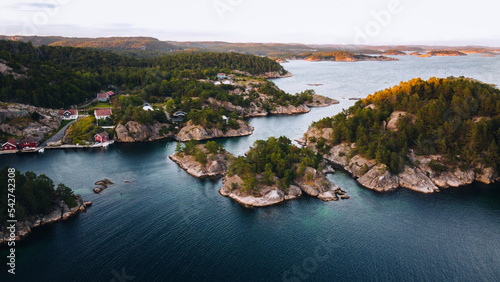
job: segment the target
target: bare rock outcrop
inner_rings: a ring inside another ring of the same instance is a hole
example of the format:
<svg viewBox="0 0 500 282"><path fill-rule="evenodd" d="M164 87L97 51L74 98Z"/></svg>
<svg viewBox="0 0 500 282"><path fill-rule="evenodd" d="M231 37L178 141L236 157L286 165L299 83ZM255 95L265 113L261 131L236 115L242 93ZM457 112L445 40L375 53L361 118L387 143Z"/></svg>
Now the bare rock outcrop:
<svg viewBox="0 0 500 282"><path fill-rule="evenodd" d="M481 165L477 167L463 170L457 167L448 166L444 165L444 171L437 172L432 169L430 164L432 161L440 163L444 163L444 158L439 155L418 156L410 149L408 154L409 164L404 165L402 170L398 175L394 175L389 171L385 165L379 163L375 160L367 159L361 155L355 153L355 148L354 144L344 144L332 146L329 152L323 156L326 160L335 165L341 167L352 175L363 186L367 188L382 192L394 190L401 187L424 193L429 193L438 192L440 188L457 187L468 185L476 181L481 183L490 184L499 180L498 171L494 168ZM317 140L322 137L327 140L331 134L331 128L320 129L316 128L310 128L302 139L306 145L316 151ZM392 126L388 124L388 129ZM399 113L396 117L400 117Z"/></svg>
<svg viewBox="0 0 500 282"><path fill-rule="evenodd" d="M169 158L177 164L188 173L193 176L198 178L209 179L218 179L223 177L226 175L228 167L228 162L232 155L226 152L218 154L209 154L203 147L203 145L196 146L205 153L207 157L207 163L203 164L196 160L194 156L183 153L176 153L169 156Z"/></svg>
<svg viewBox="0 0 500 282"><path fill-rule="evenodd" d="M168 124L156 123L152 125L147 125L139 123L135 121L130 121L125 124L126 125L120 124L115 128L115 141L120 142L128 143L137 142L143 142L152 141L168 137L172 135L165 133L165 129L168 128Z"/></svg>
<svg viewBox="0 0 500 282"><path fill-rule="evenodd" d="M183 127L177 135L177 138L182 142L186 142L190 140L205 140L217 138L230 137L234 137L247 136L252 134L254 129L251 125L243 121L238 120L240 128L238 129L229 129L225 132L216 128L210 129L206 129L199 125L195 125L190 121Z"/></svg>
<svg viewBox="0 0 500 282"><path fill-rule="evenodd" d="M259 191L247 192L242 192L243 181L237 174L232 176L227 176L223 181L223 186L219 191L221 195L228 197L247 207L260 207L269 206L281 203L287 200L296 199L302 195L302 191L296 186L291 185L286 192L274 185L270 186L259 187Z"/></svg>

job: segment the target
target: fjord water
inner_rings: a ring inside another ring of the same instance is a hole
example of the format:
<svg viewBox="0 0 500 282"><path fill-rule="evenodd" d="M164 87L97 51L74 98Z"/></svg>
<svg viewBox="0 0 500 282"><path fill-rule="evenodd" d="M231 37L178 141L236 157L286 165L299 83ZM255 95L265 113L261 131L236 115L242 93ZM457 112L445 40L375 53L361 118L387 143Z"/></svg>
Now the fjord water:
<svg viewBox="0 0 500 282"><path fill-rule="evenodd" d="M56 183L63 182L94 204L87 212L67 221L38 229L30 238L17 247L16 276L7 275L5 262L1 267L0 281L133 281L188 281L275 281L291 279L297 281L497 281L500 276L500 186L475 185L457 189L447 189L438 194L426 195L403 189L393 193L381 194L362 188L346 174L340 172L329 177L352 196L349 200L326 203L314 198L306 197L269 208L247 209L218 193L222 181L206 181L194 179L167 158L175 150L175 142L162 141L142 144L116 144L105 150L46 150L44 154L0 156L0 162L24 171L28 170L49 175ZM255 131L253 136L219 140L229 151L240 155L247 151L255 140L284 135L292 139L301 137L311 122L338 112L354 103L350 98L359 98L414 77L470 76L489 83L500 85L498 73L500 58L483 58L476 54L465 57L422 58L400 57L400 62L364 62L350 63L293 61L284 65L295 77L274 80L283 90L293 93L313 88L319 93L339 100L340 104L325 108L319 108L306 115L250 119ZM98 195L92 194L93 182L106 177L117 183ZM7 251L2 249L0 261L5 261ZM316 83L323 86L307 86Z"/></svg>

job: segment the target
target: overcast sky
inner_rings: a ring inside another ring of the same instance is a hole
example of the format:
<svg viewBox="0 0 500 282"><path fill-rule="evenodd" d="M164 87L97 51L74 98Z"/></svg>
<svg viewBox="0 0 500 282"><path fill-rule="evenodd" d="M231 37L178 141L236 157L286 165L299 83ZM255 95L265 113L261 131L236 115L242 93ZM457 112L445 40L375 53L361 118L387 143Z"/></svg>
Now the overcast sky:
<svg viewBox="0 0 500 282"><path fill-rule="evenodd" d="M77 37L142 36L156 37L161 40L192 41L267 42L338 44L431 44L500 46L500 31L498 18L500 0L477 0L473 1L451 0L305 0L197 0L161 1L145 0L139 1L123 0L119 1L97 0L0 0L0 34L11 35L53 35Z"/></svg>

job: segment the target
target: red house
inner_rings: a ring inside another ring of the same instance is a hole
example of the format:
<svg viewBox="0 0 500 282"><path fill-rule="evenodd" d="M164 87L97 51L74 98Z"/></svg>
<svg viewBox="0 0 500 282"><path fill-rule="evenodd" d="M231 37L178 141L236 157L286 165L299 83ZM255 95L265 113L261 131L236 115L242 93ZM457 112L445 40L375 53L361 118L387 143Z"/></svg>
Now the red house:
<svg viewBox="0 0 500 282"><path fill-rule="evenodd" d="M94 137L96 142L104 143L109 141L109 134L105 131L104 131L100 133L95 135Z"/></svg>
<svg viewBox="0 0 500 282"><path fill-rule="evenodd" d="M16 150L17 150L17 140L13 139L12 139L8 141L2 145L2 147L3 151Z"/></svg>
<svg viewBox="0 0 500 282"><path fill-rule="evenodd" d="M110 91L106 93L109 95L107 96L111 97L115 95L116 94L112 91Z"/></svg>
<svg viewBox="0 0 500 282"><path fill-rule="evenodd" d="M37 148L39 141L38 139L33 137L29 137L29 138L21 140L20 145L19 143L19 148L23 150L32 150Z"/></svg>

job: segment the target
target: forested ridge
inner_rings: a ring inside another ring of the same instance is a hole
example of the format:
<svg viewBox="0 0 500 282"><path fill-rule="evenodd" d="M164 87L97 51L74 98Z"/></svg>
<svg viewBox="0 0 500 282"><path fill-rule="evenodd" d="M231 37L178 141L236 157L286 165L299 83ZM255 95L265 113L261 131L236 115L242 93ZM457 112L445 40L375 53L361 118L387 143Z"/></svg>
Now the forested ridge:
<svg viewBox="0 0 500 282"><path fill-rule="evenodd" d="M333 129L329 140L318 140L318 149L327 154L330 146L346 142L356 144L356 151L387 165L393 173L400 173L403 163L408 161L407 155L409 149L414 149L417 154L424 155L440 154L445 157L445 163L431 163L432 168L436 171L445 170L447 166L458 166L463 169L474 168L478 163L497 168L500 164L500 90L492 86L472 79L451 77L447 78L432 78L426 81L419 78L410 80L392 88L377 92L358 102L350 108L332 117L323 119L313 124L312 127ZM396 124L396 128L392 130L387 127L387 122L394 111L402 111Z"/></svg>
<svg viewBox="0 0 500 282"><path fill-rule="evenodd" d="M106 89L111 85L141 92L147 97L157 95L167 97L172 96L174 90L170 91L168 84L173 88L181 81L186 79L191 80L203 79L214 76L219 72L229 72L236 69L253 75L257 75L269 72L287 73L278 63L267 58L234 53L194 52L179 52L155 58L138 59L112 53L90 49L66 47L55 47L45 46L35 47L28 43L9 41L0 41L0 62L9 68L0 75L0 100L6 102L17 102L37 106L53 108L62 108L81 103L94 98L96 93L102 89ZM163 83L164 89L159 89Z"/></svg>

